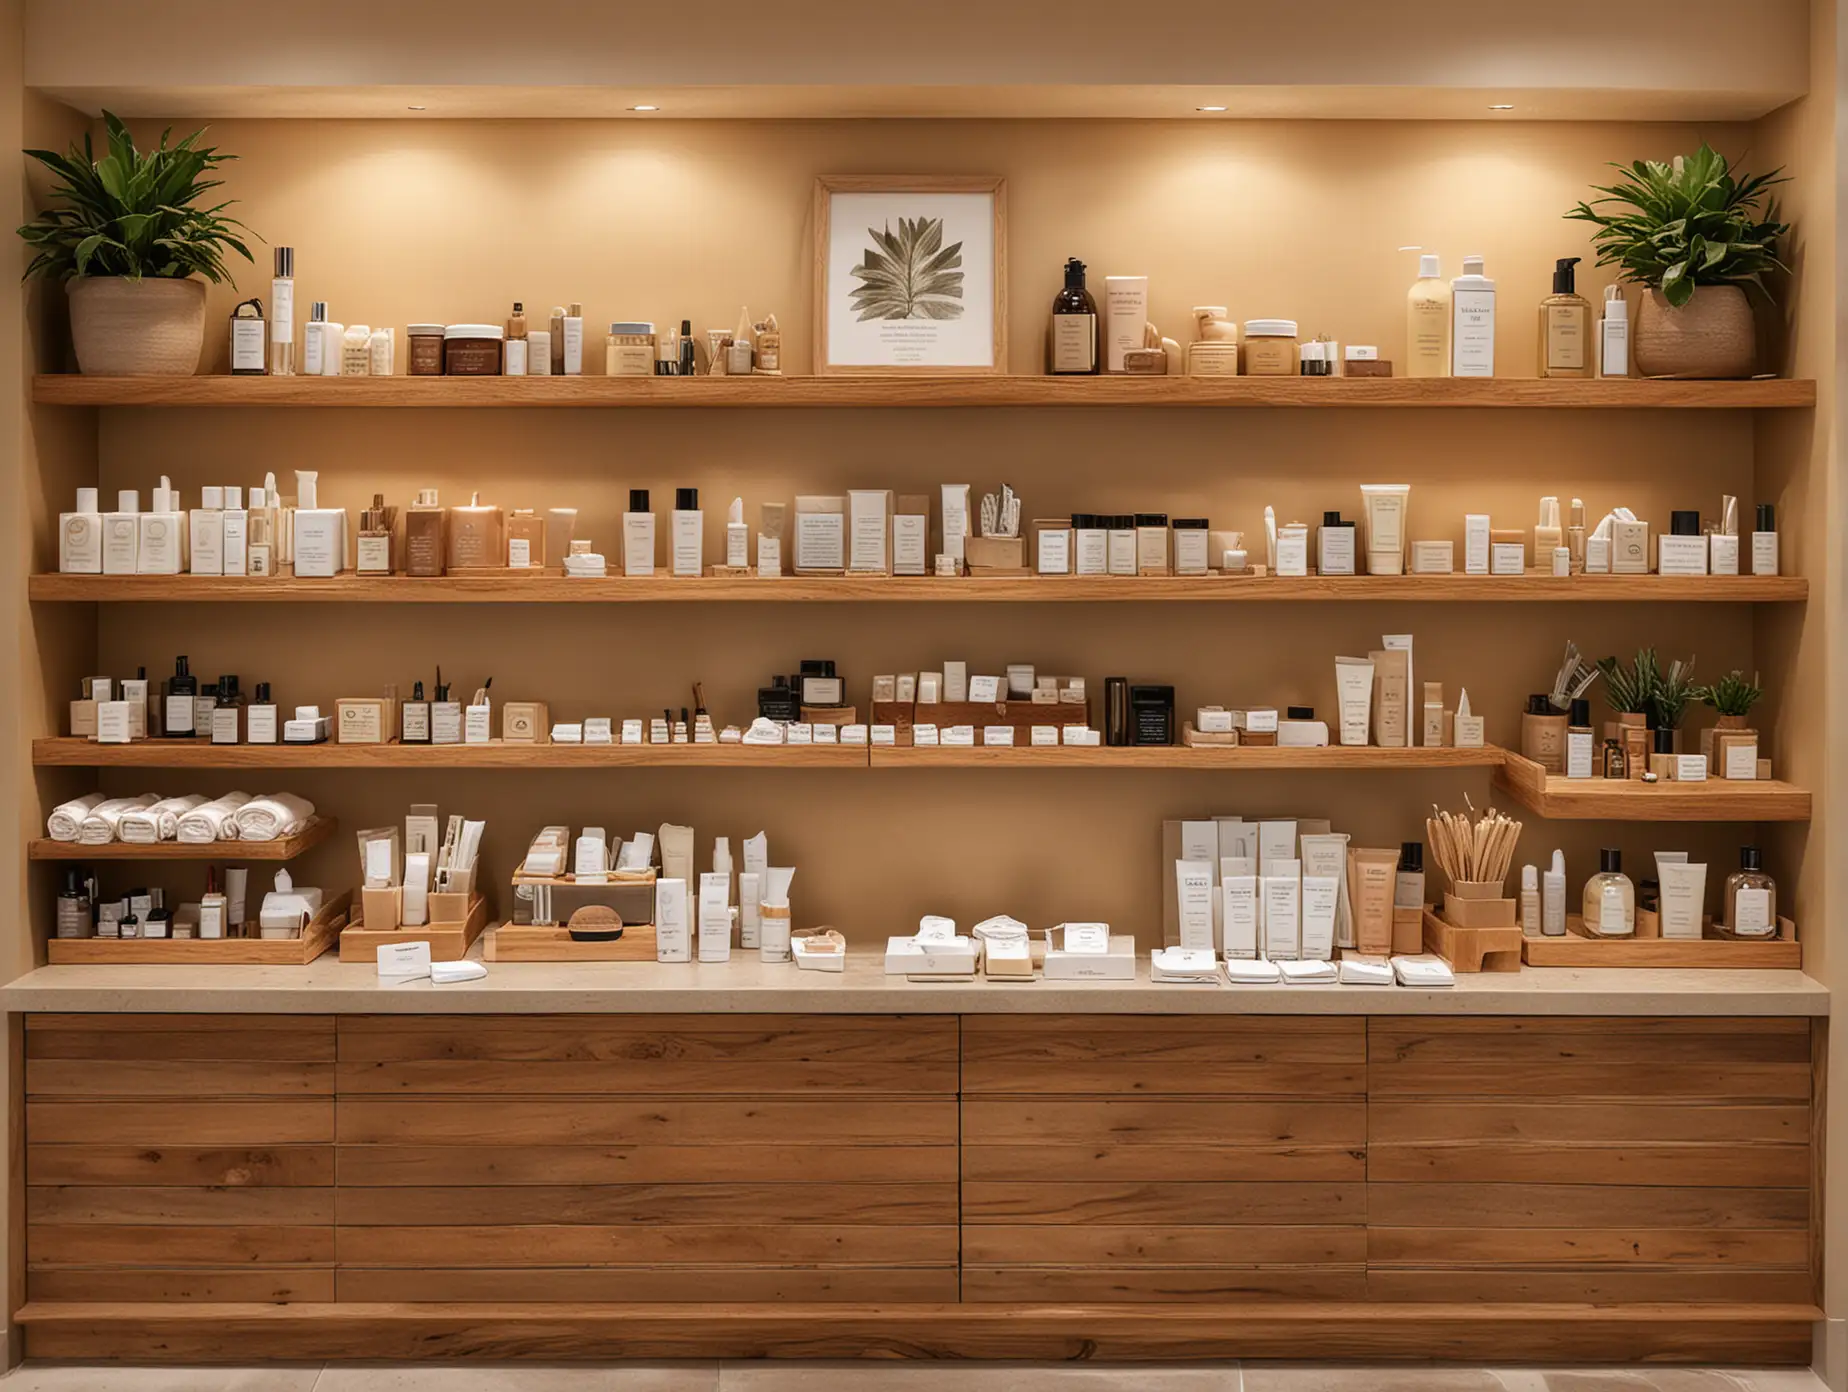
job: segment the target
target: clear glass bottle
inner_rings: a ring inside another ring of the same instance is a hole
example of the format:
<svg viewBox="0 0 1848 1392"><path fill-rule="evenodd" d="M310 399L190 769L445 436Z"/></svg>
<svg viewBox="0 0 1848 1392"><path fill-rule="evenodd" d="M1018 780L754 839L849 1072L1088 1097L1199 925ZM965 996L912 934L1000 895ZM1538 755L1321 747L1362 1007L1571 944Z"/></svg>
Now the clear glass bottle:
<svg viewBox="0 0 1848 1392"><path fill-rule="evenodd" d="M270 307L269 336L269 375L285 376L296 375L296 358L293 331L293 248L286 245L274 248L274 274Z"/></svg>
<svg viewBox="0 0 1848 1392"><path fill-rule="evenodd" d="M1634 937L1636 898L1634 883L1621 870L1621 852L1611 847L1600 850L1600 871L1586 882L1583 899L1583 915L1585 930L1592 937Z"/></svg>
<svg viewBox="0 0 1848 1392"><path fill-rule="evenodd" d="M1727 878L1724 895L1724 923L1715 925L1714 931L1719 936L1734 939L1763 940L1775 937L1779 931L1775 881L1762 870L1761 849L1749 846L1740 848L1741 869Z"/></svg>

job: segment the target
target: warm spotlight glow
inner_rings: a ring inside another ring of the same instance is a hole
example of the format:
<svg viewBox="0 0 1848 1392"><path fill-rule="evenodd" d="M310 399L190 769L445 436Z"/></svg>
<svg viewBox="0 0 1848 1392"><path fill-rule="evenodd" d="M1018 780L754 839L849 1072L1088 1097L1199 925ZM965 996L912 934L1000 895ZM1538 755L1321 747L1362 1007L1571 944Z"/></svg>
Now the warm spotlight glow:
<svg viewBox="0 0 1848 1392"><path fill-rule="evenodd" d="M423 105L410 105L406 109L416 112L421 112L427 110L427 107Z"/></svg>
<svg viewBox="0 0 1848 1392"><path fill-rule="evenodd" d="M640 104L631 107L630 111L644 113L657 111L660 109L657 105L651 104Z"/></svg>
<svg viewBox="0 0 1848 1392"><path fill-rule="evenodd" d="M1495 111L1506 111L1515 109L1513 104L1491 104L1488 109Z"/></svg>
<svg viewBox="0 0 1848 1392"><path fill-rule="evenodd" d="M1214 113L1227 111L1227 107L1223 105L1203 105L1196 108L1197 111L1207 113Z"/></svg>

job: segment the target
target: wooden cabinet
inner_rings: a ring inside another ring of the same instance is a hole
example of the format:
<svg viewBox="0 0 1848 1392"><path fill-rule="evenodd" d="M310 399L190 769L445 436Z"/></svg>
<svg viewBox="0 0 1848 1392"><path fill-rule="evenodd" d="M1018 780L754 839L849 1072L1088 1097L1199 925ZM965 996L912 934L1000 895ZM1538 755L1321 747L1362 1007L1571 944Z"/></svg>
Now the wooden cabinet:
<svg viewBox="0 0 1848 1392"><path fill-rule="evenodd" d="M721 1016L27 1016L25 1031L25 1327L33 1355L181 1360L309 1357L886 1355L999 1357L1426 1356L1580 1359L1645 1356L1741 1362L1806 1358L1818 1268L1814 1046L1809 1021L1215 1016Z"/></svg>

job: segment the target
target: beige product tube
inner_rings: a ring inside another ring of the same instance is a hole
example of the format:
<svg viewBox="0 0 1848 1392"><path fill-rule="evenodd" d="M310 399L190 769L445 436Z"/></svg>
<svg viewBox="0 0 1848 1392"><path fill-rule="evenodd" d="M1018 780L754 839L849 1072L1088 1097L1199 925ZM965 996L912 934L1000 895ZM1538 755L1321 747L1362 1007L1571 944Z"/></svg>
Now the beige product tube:
<svg viewBox="0 0 1848 1392"><path fill-rule="evenodd" d="M1406 741L1410 654L1403 649L1374 651L1370 655L1373 671L1372 723L1375 743L1384 748L1403 747Z"/></svg>
<svg viewBox="0 0 1848 1392"><path fill-rule="evenodd" d="M1349 890L1355 917L1355 936L1358 949L1363 954L1391 954L1393 938L1393 905L1398 852L1389 848L1352 848L1348 855Z"/></svg>
<svg viewBox="0 0 1848 1392"><path fill-rule="evenodd" d="M662 823L656 835L662 858L662 878L679 880L689 884L698 883L693 873L694 859L694 828Z"/></svg>
<svg viewBox="0 0 1848 1392"><path fill-rule="evenodd" d="M1367 570L1371 575L1399 575L1404 574L1406 525L1409 491L1408 484L1363 484L1361 488L1367 524Z"/></svg>
<svg viewBox="0 0 1848 1392"><path fill-rule="evenodd" d="M1665 939L1701 939L1704 931L1704 913L1707 867L1705 863L1658 863L1660 891L1660 934Z"/></svg>
<svg viewBox="0 0 1848 1392"><path fill-rule="evenodd" d="M1340 719L1340 745L1345 746L1366 746L1368 742L1373 691L1374 663L1368 658L1336 657L1336 672Z"/></svg>

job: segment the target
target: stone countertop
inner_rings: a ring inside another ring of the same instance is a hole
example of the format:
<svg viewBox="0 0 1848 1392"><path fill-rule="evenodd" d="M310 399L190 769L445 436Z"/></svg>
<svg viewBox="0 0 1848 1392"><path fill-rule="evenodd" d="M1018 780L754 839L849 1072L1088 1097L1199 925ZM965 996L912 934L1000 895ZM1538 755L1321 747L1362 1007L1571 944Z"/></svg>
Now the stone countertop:
<svg viewBox="0 0 1848 1392"><path fill-rule="evenodd" d="M1454 988L1425 989L1343 986L1188 986L1151 983L1147 954L1139 957L1135 982L925 982L885 976L880 954L850 950L845 973L828 974L741 958L722 964L596 963L490 964L486 979L438 987L427 980L381 983L372 965L342 964L331 954L308 966L51 966L39 968L0 989L8 1012L471 1014L608 1013L1031 1014L1035 1013L1360 1015L1827 1016L1828 989L1796 970L1524 969L1518 972L1459 975Z"/></svg>

